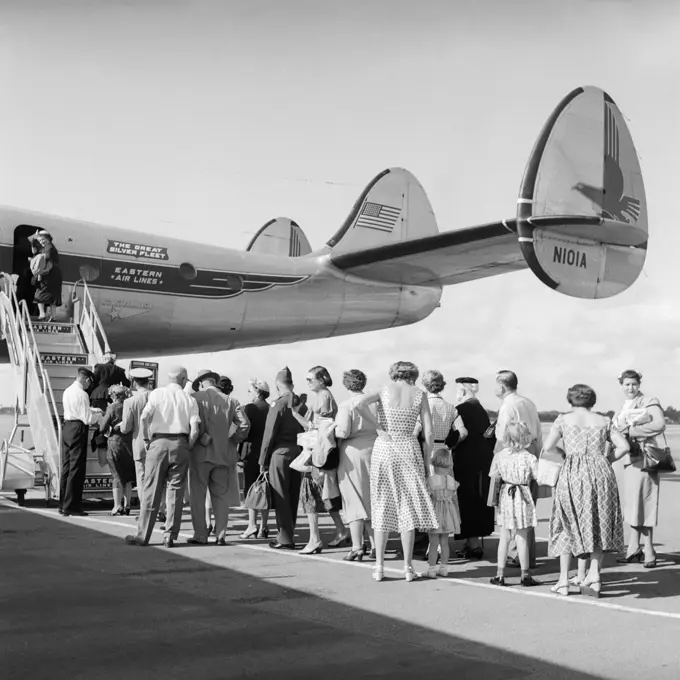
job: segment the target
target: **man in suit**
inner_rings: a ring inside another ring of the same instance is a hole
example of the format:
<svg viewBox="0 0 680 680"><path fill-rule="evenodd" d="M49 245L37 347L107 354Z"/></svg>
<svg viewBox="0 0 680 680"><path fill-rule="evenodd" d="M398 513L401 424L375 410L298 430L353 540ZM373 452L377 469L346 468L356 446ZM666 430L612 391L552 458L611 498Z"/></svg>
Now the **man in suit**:
<svg viewBox="0 0 680 680"><path fill-rule="evenodd" d="M200 420L199 437L191 457L189 471L190 504L194 536L187 541L191 544L205 545L208 541L208 527L206 523L206 494L209 490L215 520L216 545L226 545L226 532L229 514L229 489L237 472L238 454L236 445L245 439L251 426L243 409L236 400L220 391L217 387L220 375L208 369L199 372L195 382L200 389L192 395L198 404Z"/></svg>
<svg viewBox="0 0 680 680"><path fill-rule="evenodd" d="M114 385L121 384L127 387L132 386L123 369L115 364L116 356L113 352L106 352L103 357L103 363L96 365L94 371L94 379L92 391L90 395L90 399L93 405L105 411L107 407L108 388Z"/></svg>
<svg viewBox="0 0 680 680"><path fill-rule="evenodd" d="M129 371L133 382L135 393L124 402L122 419L121 423L117 426L122 434L133 433L133 456L135 463L138 497L141 509L143 502L144 474L146 455L146 447L141 426L141 414L149 399L149 382L153 374L149 369L141 368L136 368ZM161 508L158 514L159 521L166 521L164 495L161 502Z"/></svg>
<svg viewBox="0 0 680 680"><path fill-rule="evenodd" d="M301 400L293 391L294 386L290 370L286 367L276 375L276 388L280 396L272 405L267 415L259 460L261 472L268 472L276 516L278 532L277 540L269 543L270 547L274 549L294 550L294 535L302 477L300 472L290 467L290 463L300 454L301 450L297 443L297 435L305 430L293 412L301 408Z"/></svg>

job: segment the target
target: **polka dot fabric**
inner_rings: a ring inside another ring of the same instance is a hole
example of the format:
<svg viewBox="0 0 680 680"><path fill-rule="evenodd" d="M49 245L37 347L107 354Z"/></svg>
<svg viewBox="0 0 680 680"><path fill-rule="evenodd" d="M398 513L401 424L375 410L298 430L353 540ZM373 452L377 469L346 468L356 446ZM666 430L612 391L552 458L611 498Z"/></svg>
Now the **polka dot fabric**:
<svg viewBox="0 0 680 680"><path fill-rule="evenodd" d="M386 532L403 532L417 529L428 531L439 528L435 510L427 487L422 453L416 437L415 431L424 393L419 391L409 408L393 408L389 406L388 392L386 386L381 392L378 415L381 426L391 437L391 441L381 437L376 440L371 457L371 505L372 523L374 530Z"/></svg>

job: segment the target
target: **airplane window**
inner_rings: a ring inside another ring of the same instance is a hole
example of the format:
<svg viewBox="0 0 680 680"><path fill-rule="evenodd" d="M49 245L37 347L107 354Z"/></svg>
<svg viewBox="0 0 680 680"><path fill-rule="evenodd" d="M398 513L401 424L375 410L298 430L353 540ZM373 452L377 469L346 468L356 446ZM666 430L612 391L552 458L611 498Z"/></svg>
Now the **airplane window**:
<svg viewBox="0 0 680 680"><path fill-rule="evenodd" d="M194 280L197 276L197 272L194 266L189 263L182 263L179 268L179 272L182 277L187 280Z"/></svg>

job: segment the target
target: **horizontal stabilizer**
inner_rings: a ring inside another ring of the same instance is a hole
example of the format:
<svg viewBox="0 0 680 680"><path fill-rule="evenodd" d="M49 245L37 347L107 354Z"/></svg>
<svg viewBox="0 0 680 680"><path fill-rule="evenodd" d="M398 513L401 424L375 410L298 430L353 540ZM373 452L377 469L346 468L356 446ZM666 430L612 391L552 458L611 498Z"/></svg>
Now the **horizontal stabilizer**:
<svg viewBox="0 0 680 680"><path fill-rule="evenodd" d="M354 275L379 281L409 285L449 285L525 269L526 264L517 243L517 237L509 223L498 222L465 229L441 233L423 238L368 249L361 252L338 255L333 251L331 255L332 264Z"/></svg>

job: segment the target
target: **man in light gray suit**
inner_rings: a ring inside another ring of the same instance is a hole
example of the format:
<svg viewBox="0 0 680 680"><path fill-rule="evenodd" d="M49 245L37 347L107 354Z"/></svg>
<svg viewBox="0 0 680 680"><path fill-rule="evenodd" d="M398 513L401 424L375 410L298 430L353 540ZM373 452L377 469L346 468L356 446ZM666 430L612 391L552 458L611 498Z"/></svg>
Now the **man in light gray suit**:
<svg viewBox="0 0 680 680"><path fill-rule="evenodd" d="M205 509L206 494L209 490L215 520L215 532L218 545L226 545L226 532L229 514L229 490L233 475L237 474L238 453L236 445L245 439L250 429L250 424L244 410L236 400L220 391L217 387L220 375L207 369L199 372L195 382L199 384L200 390L192 395L198 403L200 419L199 437L190 459L189 480L191 515L195 535L187 541L191 544L207 544L208 534Z"/></svg>
<svg viewBox="0 0 680 680"><path fill-rule="evenodd" d="M142 496L144 487L144 469L147 451L143 436L141 425L141 414L148 401L149 395L149 381L153 374L149 369L141 368L135 368L130 371L130 377L132 378L135 389L135 394L124 401L122 420L119 426L121 434L133 433L133 456L135 463L137 487L137 492L141 509L143 502ZM159 521L165 521L165 497L163 497L158 517Z"/></svg>

